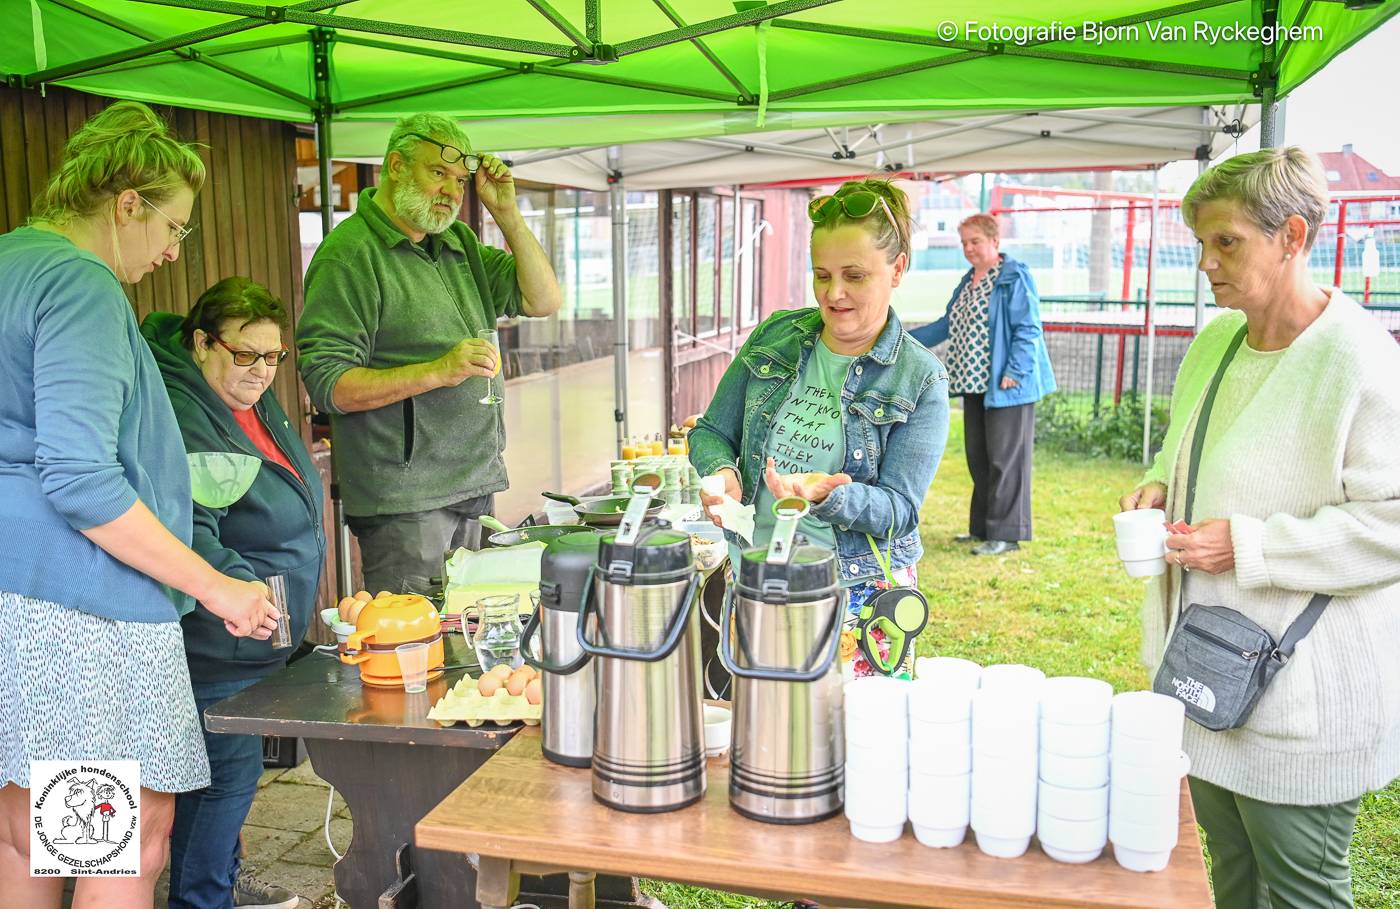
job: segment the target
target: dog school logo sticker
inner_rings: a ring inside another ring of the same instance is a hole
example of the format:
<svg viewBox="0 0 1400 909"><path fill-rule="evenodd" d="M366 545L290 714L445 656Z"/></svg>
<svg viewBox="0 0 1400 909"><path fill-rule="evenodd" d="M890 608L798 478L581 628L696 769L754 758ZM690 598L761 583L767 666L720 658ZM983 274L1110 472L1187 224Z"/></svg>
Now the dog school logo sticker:
<svg viewBox="0 0 1400 909"><path fill-rule="evenodd" d="M138 876L140 856L140 796L139 761L35 761L31 763L30 785L31 803L31 876Z"/></svg>

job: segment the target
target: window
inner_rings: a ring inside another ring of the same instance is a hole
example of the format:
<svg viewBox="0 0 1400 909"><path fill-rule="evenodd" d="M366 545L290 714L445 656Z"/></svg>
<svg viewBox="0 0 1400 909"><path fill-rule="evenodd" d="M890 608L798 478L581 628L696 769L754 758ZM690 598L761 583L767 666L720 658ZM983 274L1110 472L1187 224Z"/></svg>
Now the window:
<svg viewBox="0 0 1400 909"><path fill-rule="evenodd" d="M756 199L741 199L740 242L736 256L738 264L739 324L741 328L748 328L757 323L760 315L760 280L762 268L761 252L762 202Z"/></svg>
<svg viewBox="0 0 1400 909"><path fill-rule="evenodd" d="M683 333L694 334L695 327L693 323L695 312L693 290L695 267L693 252L694 226L694 196L676 193L672 195L671 222L671 259L674 323Z"/></svg>
<svg viewBox="0 0 1400 909"><path fill-rule="evenodd" d="M736 232L735 201L734 197L722 197L720 211L720 264L719 273L720 303L717 311L716 330L724 330L731 326L735 315L734 301L735 293L735 242Z"/></svg>
<svg viewBox="0 0 1400 909"><path fill-rule="evenodd" d="M701 194L697 199L695 227L696 235L696 253L694 266L696 271L695 292L696 334L701 336L714 333L718 330L716 274L717 268L717 254L718 198Z"/></svg>
<svg viewBox="0 0 1400 909"><path fill-rule="evenodd" d="M1339 182L1341 178L1340 172L1335 170L1327 170L1326 175L1328 182Z"/></svg>

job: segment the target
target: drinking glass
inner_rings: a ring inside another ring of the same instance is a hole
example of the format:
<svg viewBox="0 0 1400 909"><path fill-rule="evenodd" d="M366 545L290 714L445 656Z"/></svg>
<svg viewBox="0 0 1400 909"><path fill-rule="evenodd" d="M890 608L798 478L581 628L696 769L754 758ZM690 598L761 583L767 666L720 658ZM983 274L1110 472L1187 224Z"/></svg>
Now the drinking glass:
<svg viewBox="0 0 1400 909"><path fill-rule="evenodd" d="M495 382L500 373L501 368L499 339L497 331L493 329L483 329L477 331L477 338L487 342L496 352L498 364L496 374L491 377L486 378L486 395L480 399L479 403L486 405L498 405L504 400L495 391Z"/></svg>

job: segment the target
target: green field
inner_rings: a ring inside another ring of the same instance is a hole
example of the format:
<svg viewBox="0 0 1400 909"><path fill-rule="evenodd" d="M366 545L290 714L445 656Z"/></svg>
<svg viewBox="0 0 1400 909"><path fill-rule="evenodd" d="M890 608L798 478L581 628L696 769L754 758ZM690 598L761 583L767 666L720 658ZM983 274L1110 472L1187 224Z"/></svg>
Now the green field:
<svg viewBox="0 0 1400 909"><path fill-rule="evenodd" d="M1110 520L1119 496L1132 489L1141 472L1137 465L1037 453L1034 484L1035 541L1003 559L973 559L951 537L965 531L971 483L963 458L960 412L956 410L947 454L923 507L920 528L926 552L919 566L920 585L929 598L934 619L919 641L919 653L966 657L982 663L1023 662L1052 674L1089 675L1107 680L1119 690L1144 689L1149 680L1137 657L1140 641L1137 616L1143 585L1125 575L1115 557ZM1362 909L1400 909L1400 782L1364 800L1352 849L1356 905ZM644 888L672 909L709 909L782 906L747 897L647 881Z"/></svg>

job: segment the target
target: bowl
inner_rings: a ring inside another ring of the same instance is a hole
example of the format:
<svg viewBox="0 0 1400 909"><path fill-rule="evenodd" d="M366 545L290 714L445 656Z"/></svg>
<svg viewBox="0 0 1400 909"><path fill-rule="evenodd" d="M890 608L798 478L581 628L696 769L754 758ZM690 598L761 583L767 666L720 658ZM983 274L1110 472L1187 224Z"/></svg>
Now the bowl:
<svg viewBox="0 0 1400 909"><path fill-rule="evenodd" d="M721 755L729 748L731 737L732 714L729 708L706 704L703 709L705 750L708 756L715 757Z"/></svg>
<svg viewBox="0 0 1400 909"><path fill-rule="evenodd" d="M1123 848L1115 844L1113 850L1115 858L1119 865L1127 870L1137 872L1155 872L1164 870L1170 861L1171 850L1146 851Z"/></svg>
<svg viewBox="0 0 1400 909"><path fill-rule="evenodd" d="M1057 786L1069 789L1099 789L1109 782L1110 763L1108 754L1086 757L1074 757L1057 754L1041 750L1039 757L1039 773L1041 781Z"/></svg>
<svg viewBox="0 0 1400 909"><path fill-rule="evenodd" d="M1183 752L1179 752L1175 758L1168 758L1153 764L1134 764L1122 761L1111 762L1113 787L1118 790L1149 795L1158 794L1168 791L1178 793L1181 779L1190 769L1189 757Z"/></svg>
<svg viewBox="0 0 1400 909"><path fill-rule="evenodd" d="M1108 753L1110 749L1110 726L1106 718L1103 723L1096 725L1070 725L1043 719L1040 726L1040 747L1042 751L1070 757L1092 757Z"/></svg>
<svg viewBox="0 0 1400 909"><path fill-rule="evenodd" d="M1017 858L1024 854L1029 846L1031 836L1019 837L1004 837L990 836L976 831L975 835L978 847L983 853L993 857L1004 858Z"/></svg>
<svg viewBox="0 0 1400 909"><path fill-rule="evenodd" d="M1063 676L1046 679L1041 690L1041 716L1043 720L1071 726L1108 724L1110 718L1113 690L1111 685L1101 680L1092 678Z"/></svg>
<svg viewBox="0 0 1400 909"><path fill-rule="evenodd" d="M850 820L850 827L852 835L857 839L867 842L876 843L886 843L896 841L902 836L904 828L904 822L894 825L871 825L858 823L854 820Z"/></svg>
<svg viewBox="0 0 1400 909"><path fill-rule="evenodd" d="M1073 821L1084 821L1107 817L1109 812L1109 786L1105 785L1094 789L1075 789L1058 786L1042 781L1038 788L1038 803L1040 813L1056 818Z"/></svg>
<svg viewBox="0 0 1400 909"><path fill-rule="evenodd" d="M1042 808L1037 817L1037 837L1040 841L1061 849L1079 852L1084 852L1101 850L1107 842L1108 814L1090 820L1067 820L1048 815Z"/></svg>
<svg viewBox="0 0 1400 909"><path fill-rule="evenodd" d="M923 845L934 848L953 848L961 845L965 838L967 828L965 824L957 827L945 828L930 827L914 823L913 827L916 839Z"/></svg>
<svg viewBox="0 0 1400 909"><path fill-rule="evenodd" d="M356 625L340 620L337 607L327 607L320 612L323 623L334 633L338 642L343 644L349 635L356 630Z"/></svg>
<svg viewBox="0 0 1400 909"><path fill-rule="evenodd" d="M1088 850L1070 850L1048 844L1042 841L1040 845L1043 852L1053 860L1071 864L1084 864L1096 860L1102 853L1104 847Z"/></svg>
<svg viewBox="0 0 1400 909"><path fill-rule="evenodd" d="M1157 741L1170 745L1170 750L1175 751L1181 748L1181 736L1184 725L1184 703L1174 698L1149 691L1137 691L1118 694L1113 698L1111 716L1114 734Z"/></svg>

